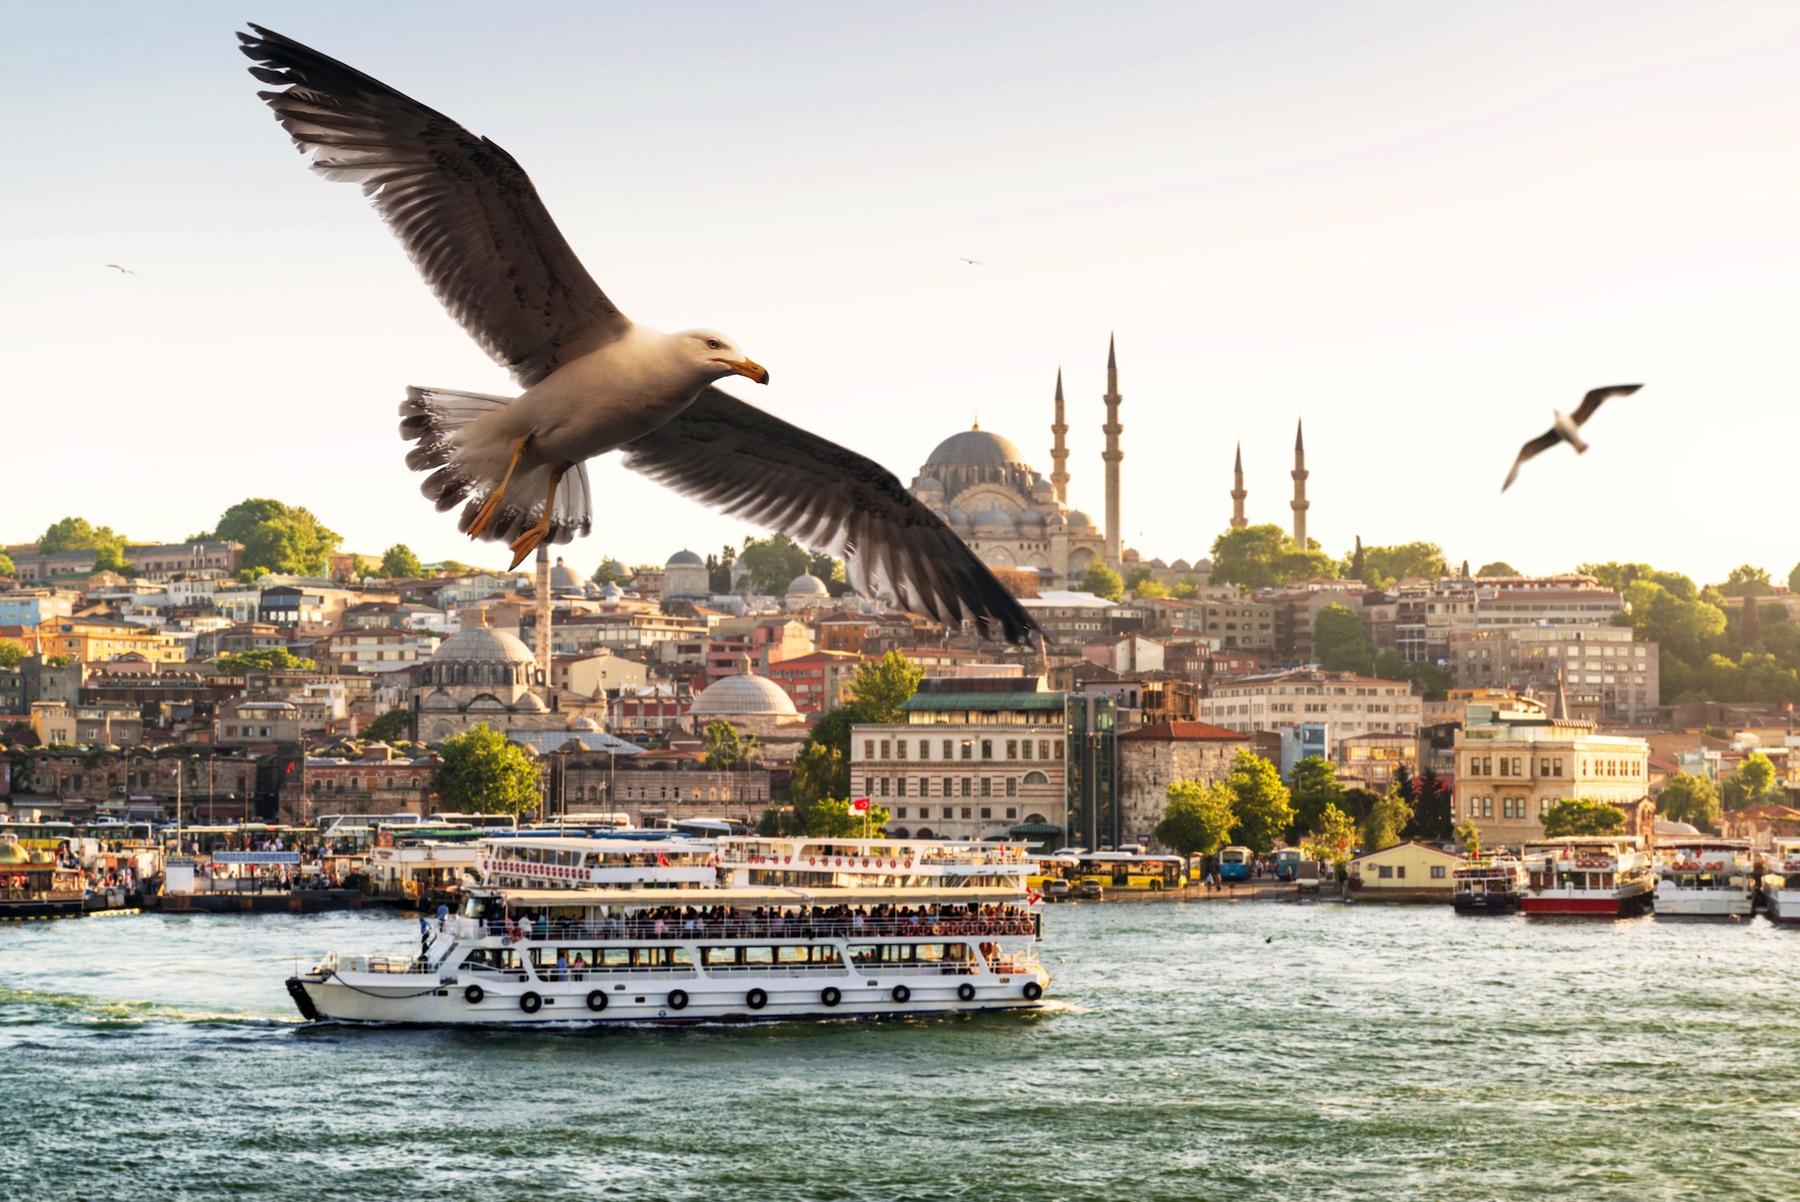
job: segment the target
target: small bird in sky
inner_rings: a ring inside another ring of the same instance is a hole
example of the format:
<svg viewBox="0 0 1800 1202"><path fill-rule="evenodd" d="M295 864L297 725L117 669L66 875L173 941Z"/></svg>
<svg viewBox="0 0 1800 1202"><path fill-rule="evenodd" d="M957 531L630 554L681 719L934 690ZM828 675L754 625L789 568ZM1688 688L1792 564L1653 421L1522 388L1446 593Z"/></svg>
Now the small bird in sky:
<svg viewBox="0 0 1800 1202"><path fill-rule="evenodd" d="M135 278L139 278L136 272L117 264L109 263L104 266Z"/></svg>
<svg viewBox="0 0 1800 1202"><path fill-rule="evenodd" d="M968 265L976 266L983 265L981 261L961 256L960 261Z"/></svg>
<svg viewBox="0 0 1800 1202"><path fill-rule="evenodd" d="M1530 459L1566 440L1579 453L1585 453L1589 445L1579 437L1578 430L1598 409L1603 402L1612 397L1631 395L1641 388L1641 384L1609 386L1595 389L1588 393L1571 416L1553 410L1553 426L1544 434L1524 444L1503 485L1502 492L1506 491L1517 477L1521 466Z"/></svg>

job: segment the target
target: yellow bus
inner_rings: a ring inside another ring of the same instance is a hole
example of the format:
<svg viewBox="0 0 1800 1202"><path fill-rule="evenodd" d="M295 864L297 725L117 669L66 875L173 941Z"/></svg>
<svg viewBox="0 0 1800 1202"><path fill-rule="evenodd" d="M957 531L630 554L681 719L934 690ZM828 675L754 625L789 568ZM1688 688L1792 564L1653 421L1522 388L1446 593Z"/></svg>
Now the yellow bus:
<svg viewBox="0 0 1800 1202"><path fill-rule="evenodd" d="M1181 888L1187 866L1182 857L1174 855L1148 855L1129 852L1102 851L1098 852L1065 853L1046 857L1040 861L1040 874L1032 878L1033 887L1040 888L1049 880L1067 880L1072 886L1091 879L1109 890L1154 891Z"/></svg>

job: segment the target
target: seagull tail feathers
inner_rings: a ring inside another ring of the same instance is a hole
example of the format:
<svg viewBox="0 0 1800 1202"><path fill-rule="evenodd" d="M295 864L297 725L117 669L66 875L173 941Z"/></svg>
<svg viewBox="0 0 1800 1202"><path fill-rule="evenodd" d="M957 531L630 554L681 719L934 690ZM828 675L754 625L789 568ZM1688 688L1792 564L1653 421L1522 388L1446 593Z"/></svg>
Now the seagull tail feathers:
<svg viewBox="0 0 1800 1202"><path fill-rule="evenodd" d="M498 461L463 437L465 428L480 418L505 408L513 398L452 390L409 386L399 409L401 438L415 444L406 455L406 465L414 471L429 472L420 489L441 513L464 503L458 527L467 533L487 496L500 486L505 466L504 454ZM510 542L535 524L543 508L549 477L546 467L518 470L508 485L505 497L480 534L482 539ZM563 545L591 531L591 501L585 465L577 464L564 475L555 495L550 533L544 541Z"/></svg>

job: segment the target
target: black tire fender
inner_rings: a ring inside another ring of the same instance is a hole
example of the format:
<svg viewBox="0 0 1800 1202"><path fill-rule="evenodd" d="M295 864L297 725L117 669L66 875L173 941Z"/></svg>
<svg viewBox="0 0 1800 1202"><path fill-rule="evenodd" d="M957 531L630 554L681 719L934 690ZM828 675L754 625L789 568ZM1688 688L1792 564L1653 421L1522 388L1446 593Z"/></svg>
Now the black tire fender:
<svg viewBox="0 0 1800 1202"><path fill-rule="evenodd" d="M1044 987L1037 981L1033 980L1026 983L1023 990L1023 995L1026 1000L1035 1001L1042 997Z"/></svg>
<svg viewBox="0 0 1800 1202"><path fill-rule="evenodd" d="M524 1013L535 1014L541 1009L543 1001L540 995L534 991L527 991L519 997L519 1007Z"/></svg>
<svg viewBox="0 0 1800 1202"><path fill-rule="evenodd" d="M842 1000L841 990L836 987L826 987L821 994L821 1003L828 1008L835 1008Z"/></svg>
<svg viewBox="0 0 1800 1202"><path fill-rule="evenodd" d="M485 992L481 984L469 984L462 993L466 1002L471 1005L479 1004L485 998Z"/></svg>
<svg viewBox="0 0 1800 1202"><path fill-rule="evenodd" d="M604 1011L607 1007L609 1000L605 992L596 989L589 992L586 998L587 1007L590 1011L597 1012Z"/></svg>
<svg viewBox="0 0 1800 1202"><path fill-rule="evenodd" d="M758 1011L764 1008L768 1002L768 996L765 990L758 988L754 988L746 994L746 1004L752 1011Z"/></svg>
<svg viewBox="0 0 1800 1202"><path fill-rule="evenodd" d="M973 983L967 982L962 982L957 989L957 995L959 999L964 1002L968 1002L973 1001L976 995L976 988Z"/></svg>
<svg viewBox="0 0 1800 1202"><path fill-rule="evenodd" d="M667 998L667 1005L672 1010L679 1011L685 1009L689 1001L689 996L685 991L678 989L670 992Z"/></svg>
<svg viewBox="0 0 1800 1202"><path fill-rule="evenodd" d="M907 986L902 984L894 986L891 992L891 997L894 1002L903 1004L909 1001L911 996L911 989Z"/></svg>

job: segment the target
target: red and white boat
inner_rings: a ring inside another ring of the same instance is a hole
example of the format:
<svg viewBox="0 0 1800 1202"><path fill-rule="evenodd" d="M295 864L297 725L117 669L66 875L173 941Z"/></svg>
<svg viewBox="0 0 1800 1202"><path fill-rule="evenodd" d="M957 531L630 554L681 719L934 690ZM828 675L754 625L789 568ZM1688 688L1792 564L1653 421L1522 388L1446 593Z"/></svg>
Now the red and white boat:
<svg viewBox="0 0 1800 1202"><path fill-rule="evenodd" d="M1763 897L1770 919L1785 923L1800 923L1800 838L1784 837L1774 839L1772 850L1765 854L1765 875L1762 882Z"/></svg>
<svg viewBox="0 0 1800 1202"><path fill-rule="evenodd" d="M1747 918L1753 913L1757 886L1750 841L1700 837L1659 840L1655 858L1656 877L1655 907L1658 917L1712 917Z"/></svg>
<svg viewBox="0 0 1800 1202"><path fill-rule="evenodd" d="M1584 836L1526 843L1522 857L1528 873L1526 890L1519 906L1525 914L1621 917L1644 913L1653 903L1655 885L1649 856L1639 836Z"/></svg>

